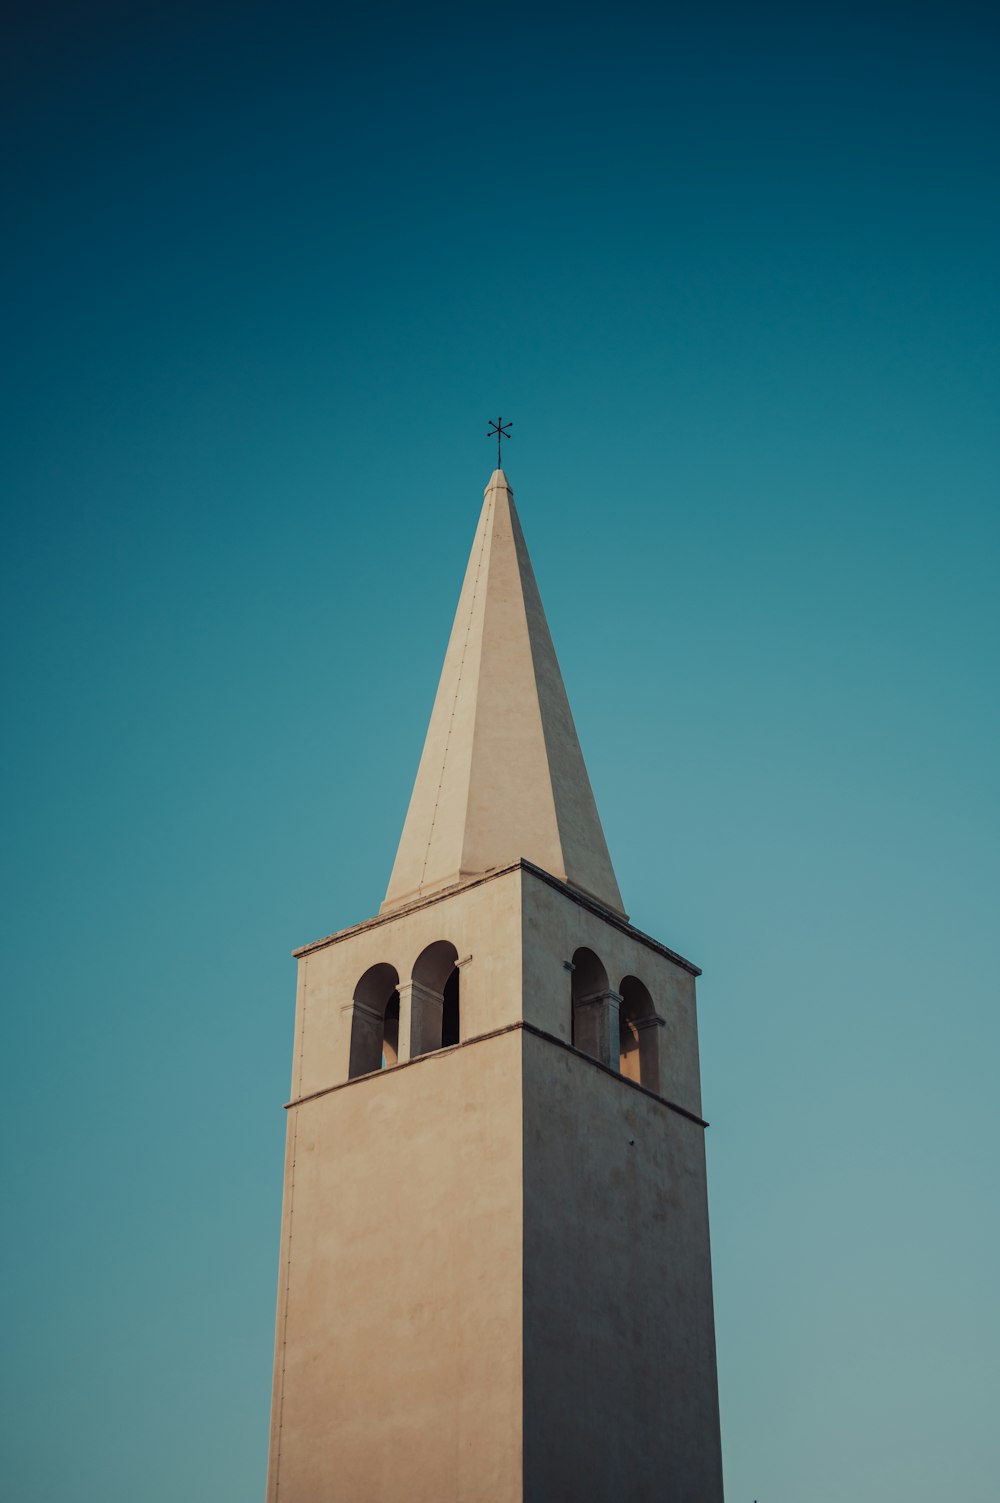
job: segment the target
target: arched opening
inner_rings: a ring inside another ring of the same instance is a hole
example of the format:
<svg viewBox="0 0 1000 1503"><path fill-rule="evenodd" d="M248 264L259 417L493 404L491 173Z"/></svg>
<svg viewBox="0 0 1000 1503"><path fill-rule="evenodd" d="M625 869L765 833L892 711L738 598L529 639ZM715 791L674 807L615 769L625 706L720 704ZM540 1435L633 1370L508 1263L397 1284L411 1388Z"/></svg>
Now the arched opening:
<svg viewBox="0 0 1000 1503"><path fill-rule="evenodd" d="M461 1037L459 972L456 965L458 953L454 945L447 941L438 941L426 947L413 966L411 994L411 1058L460 1042Z"/></svg>
<svg viewBox="0 0 1000 1503"><path fill-rule="evenodd" d="M352 1079L396 1063L398 1056L399 1005L398 974L391 965L381 963L369 968L360 979L354 991L348 1077Z"/></svg>
<svg viewBox="0 0 1000 1503"><path fill-rule="evenodd" d="M606 1063L610 1063L607 1016L610 994L607 972L596 954L588 948L582 947L576 950L572 958L572 1042L575 1047Z"/></svg>
<svg viewBox="0 0 1000 1503"><path fill-rule="evenodd" d="M659 1048L660 1023L651 995L643 983L635 976L626 976L620 984L621 1004L619 1014L619 1069L623 1076L659 1093L660 1089Z"/></svg>

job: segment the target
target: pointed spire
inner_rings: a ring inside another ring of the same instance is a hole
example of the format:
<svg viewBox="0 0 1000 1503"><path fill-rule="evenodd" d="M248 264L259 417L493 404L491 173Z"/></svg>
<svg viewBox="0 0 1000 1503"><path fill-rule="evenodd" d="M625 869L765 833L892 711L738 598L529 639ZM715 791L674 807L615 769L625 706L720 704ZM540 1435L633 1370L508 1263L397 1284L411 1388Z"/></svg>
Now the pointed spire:
<svg viewBox="0 0 1000 1503"><path fill-rule="evenodd" d="M420 763L383 911L523 857L622 914L622 903L510 487L502 469L496 469L487 487Z"/></svg>

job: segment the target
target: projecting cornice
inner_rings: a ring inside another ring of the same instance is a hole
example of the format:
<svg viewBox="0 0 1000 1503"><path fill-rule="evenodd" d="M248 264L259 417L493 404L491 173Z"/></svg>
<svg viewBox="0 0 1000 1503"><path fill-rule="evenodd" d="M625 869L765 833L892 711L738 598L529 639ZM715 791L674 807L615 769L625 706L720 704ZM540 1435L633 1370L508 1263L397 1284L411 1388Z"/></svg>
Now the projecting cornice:
<svg viewBox="0 0 1000 1503"><path fill-rule="evenodd" d="M466 879L447 888L416 899L391 910L384 910L372 918L294 949L291 954L298 959L345 940L361 932L392 922L403 915L445 901L459 893L501 878L517 870L523 871L561 893L576 904L601 918L613 927L669 960L693 976L698 977L703 973L697 965L634 926L625 918L529 861L521 859L478 876Z"/></svg>

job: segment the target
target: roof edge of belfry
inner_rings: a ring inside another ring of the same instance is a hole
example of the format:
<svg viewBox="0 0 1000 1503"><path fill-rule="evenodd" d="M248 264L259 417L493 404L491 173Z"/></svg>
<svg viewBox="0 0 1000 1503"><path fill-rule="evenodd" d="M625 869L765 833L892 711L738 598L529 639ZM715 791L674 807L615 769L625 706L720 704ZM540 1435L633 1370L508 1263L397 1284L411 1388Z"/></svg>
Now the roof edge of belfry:
<svg viewBox="0 0 1000 1503"><path fill-rule="evenodd" d="M517 871L522 871L561 892L573 902L602 918L614 927L696 977L702 974L701 968L678 952L633 925L629 920L596 899L524 858L509 863L381 912L368 919L329 934L291 950L292 958L301 959L313 953L346 940L364 931L376 928L453 897L458 893L498 879Z"/></svg>

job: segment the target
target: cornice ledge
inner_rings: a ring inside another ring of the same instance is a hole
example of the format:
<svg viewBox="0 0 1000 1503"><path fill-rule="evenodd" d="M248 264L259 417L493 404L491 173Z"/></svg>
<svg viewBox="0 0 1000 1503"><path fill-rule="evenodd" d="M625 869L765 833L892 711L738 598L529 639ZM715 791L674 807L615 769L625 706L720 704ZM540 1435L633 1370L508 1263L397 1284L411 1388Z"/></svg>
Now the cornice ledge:
<svg viewBox="0 0 1000 1503"><path fill-rule="evenodd" d="M289 1111L338 1092L378 1080L388 1080L401 1071L442 1059L458 1051L518 1031L530 1034L585 1062L629 1089L644 1095L672 1112L705 1129L709 1128L710 1123L697 1113L622 1075L617 1070L562 1039L522 1019L452 1045L420 1055L387 1068L375 1070L293 1098L283 1104L283 1110Z"/></svg>
<svg viewBox="0 0 1000 1503"><path fill-rule="evenodd" d="M292 950L292 957L298 959L369 929L373 929L419 909L430 906L520 869L549 886L618 930L665 957L693 976L698 977L703 973L698 966L667 946L637 928L625 918L596 899L524 858L487 871L354 925Z"/></svg>

